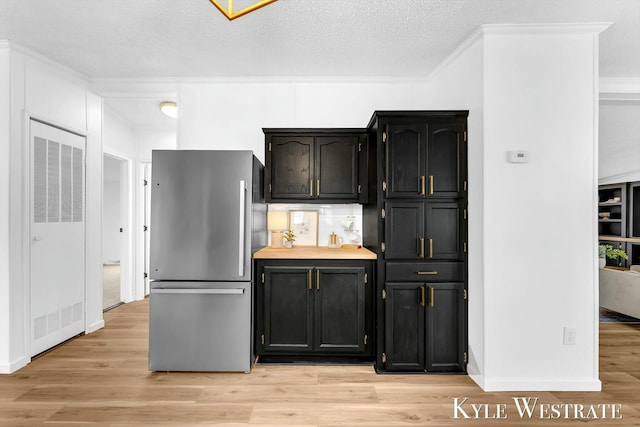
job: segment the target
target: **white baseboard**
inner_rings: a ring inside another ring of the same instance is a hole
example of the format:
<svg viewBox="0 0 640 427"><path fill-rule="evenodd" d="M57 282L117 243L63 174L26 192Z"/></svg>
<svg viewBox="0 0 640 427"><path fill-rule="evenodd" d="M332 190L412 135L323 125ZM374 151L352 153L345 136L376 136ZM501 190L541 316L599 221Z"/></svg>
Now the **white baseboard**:
<svg viewBox="0 0 640 427"><path fill-rule="evenodd" d="M102 319L98 321L91 324L86 328L85 333L88 334L92 333L98 330L103 328L105 325L104 319Z"/></svg>
<svg viewBox="0 0 640 427"><path fill-rule="evenodd" d="M25 366L31 362L31 358L25 356L17 360L7 364L0 364L0 374L10 374L17 371Z"/></svg>

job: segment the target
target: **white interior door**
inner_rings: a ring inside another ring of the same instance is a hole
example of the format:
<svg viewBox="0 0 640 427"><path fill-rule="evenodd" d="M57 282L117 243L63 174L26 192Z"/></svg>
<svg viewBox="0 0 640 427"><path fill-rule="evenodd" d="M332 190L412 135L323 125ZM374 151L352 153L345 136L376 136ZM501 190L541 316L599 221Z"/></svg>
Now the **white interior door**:
<svg viewBox="0 0 640 427"><path fill-rule="evenodd" d="M60 343L84 330L85 316L85 174L85 138L31 119L30 124L31 177L30 200L31 206L30 283L31 355L35 355Z"/></svg>

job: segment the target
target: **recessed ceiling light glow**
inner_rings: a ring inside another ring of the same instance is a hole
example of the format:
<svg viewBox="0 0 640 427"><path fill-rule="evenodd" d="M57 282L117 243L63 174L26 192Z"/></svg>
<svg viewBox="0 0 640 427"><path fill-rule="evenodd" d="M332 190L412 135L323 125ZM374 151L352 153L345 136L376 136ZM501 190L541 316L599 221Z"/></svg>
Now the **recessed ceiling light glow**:
<svg viewBox="0 0 640 427"><path fill-rule="evenodd" d="M173 118L177 118L178 111L177 108L177 103L173 101L165 101L160 103L160 108L161 112L168 116Z"/></svg>

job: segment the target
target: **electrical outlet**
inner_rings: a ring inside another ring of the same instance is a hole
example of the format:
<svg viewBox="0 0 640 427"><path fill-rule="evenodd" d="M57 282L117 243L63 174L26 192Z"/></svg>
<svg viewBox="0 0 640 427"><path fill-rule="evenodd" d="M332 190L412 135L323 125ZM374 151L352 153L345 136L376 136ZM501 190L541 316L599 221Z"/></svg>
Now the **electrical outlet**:
<svg viewBox="0 0 640 427"><path fill-rule="evenodd" d="M576 343L576 330L575 328L571 328L565 327L564 329L563 344L566 345L575 345Z"/></svg>

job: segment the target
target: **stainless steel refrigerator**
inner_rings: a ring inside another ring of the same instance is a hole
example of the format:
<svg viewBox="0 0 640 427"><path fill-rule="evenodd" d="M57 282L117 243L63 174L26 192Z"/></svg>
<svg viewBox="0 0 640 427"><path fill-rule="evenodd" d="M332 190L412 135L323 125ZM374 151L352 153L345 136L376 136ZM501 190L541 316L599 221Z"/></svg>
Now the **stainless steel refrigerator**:
<svg viewBox="0 0 640 427"><path fill-rule="evenodd" d="M150 264L149 371L234 371L249 372L254 359L252 332L253 316L252 254L267 244L266 209L263 192L263 167L251 151L163 150L154 150L152 154L150 241Z"/></svg>

